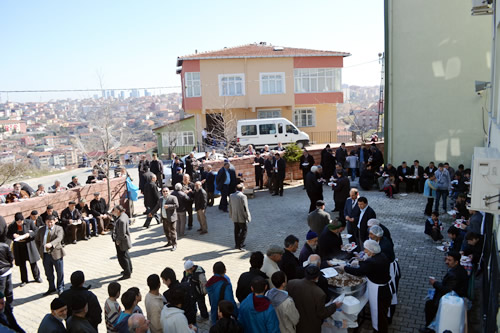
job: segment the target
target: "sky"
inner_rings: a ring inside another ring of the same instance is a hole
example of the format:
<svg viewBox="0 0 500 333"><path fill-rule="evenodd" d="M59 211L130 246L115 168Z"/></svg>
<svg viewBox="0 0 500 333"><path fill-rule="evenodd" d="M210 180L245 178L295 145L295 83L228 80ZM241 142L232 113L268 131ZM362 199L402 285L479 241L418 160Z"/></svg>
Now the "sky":
<svg viewBox="0 0 500 333"><path fill-rule="evenodd" d="M127 0L85 0L73 1L1 0L0 10L3 14L0 21L3 49L0 53L0 90L95 89L102 85L105 89L143 87L171 87L154 93L180 91L180 76L175 74L177 57L194 53L214 50L257 42L264 42L281 46L348 52L353 55L344 59L343 84L368 86L380 84L380 66L377 55L384 50L383 0L289 0L217 1L195 0L184 1L156 0L131 1ZM92 97L96 92L70 93L0 93L0 101L40 102L52 99Z"/></svg>

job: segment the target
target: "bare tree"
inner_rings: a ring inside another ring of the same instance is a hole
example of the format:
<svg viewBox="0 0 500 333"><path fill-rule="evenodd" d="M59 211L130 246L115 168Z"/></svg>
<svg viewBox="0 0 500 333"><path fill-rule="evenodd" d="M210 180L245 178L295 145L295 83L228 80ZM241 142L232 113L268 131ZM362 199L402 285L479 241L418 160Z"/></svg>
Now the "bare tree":
<svg viewBox="0 0 500 333"><path fill-rule="evenodd" d="M167 147L168 151L168 160L178 145L180 147L183 143L181 138L179 138L179 133L181 128L179 120L169 121L164 127L164 131L161 134L162 146Z"/></svg>
<svg viewBox="0 0 500 333"><path fill-rule="evenodd" d="M349 131L356 133L361 137L362 142L366 142L374 131L375 131L375 129L371 127L368 123L364 122L359 118L354 115L349 115L345 117L344 116L343 120L345 124L349 125Z"/></svg>
<svg viewBox="0 0 500 333"><path fill-rule="evenodd" d="M28 166L27 162L25 163L7 162L5 163L0 163L0 186L2 186L7 183L19 178L21 176L28 170Z"/></svg>

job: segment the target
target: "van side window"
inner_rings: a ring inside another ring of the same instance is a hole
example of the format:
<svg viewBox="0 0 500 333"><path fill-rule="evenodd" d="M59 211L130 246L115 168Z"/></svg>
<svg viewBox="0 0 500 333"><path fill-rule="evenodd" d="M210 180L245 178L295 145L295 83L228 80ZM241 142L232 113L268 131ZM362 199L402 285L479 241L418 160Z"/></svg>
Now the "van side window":
<svg viewBox="0 0 500 333"><path fill-rule="evenodd" d="M298 130L292 125L286 125L286 133L289 133L298 134Z"/></svg>
<svg viewBox="0 0 500 333"><path fill-rule="evenodd" d="M276 128L275 124L260 124L259 127L259 131L260 135L269 134L276 134Z"/></svg>
<svg viewBox="0 0 500 333"><path fill-rule="evenodd" d="M257 126L255 125L242 125L241 128L241 132L242 136L258 135L257 134Z"/></svg>
<svg viewBox="0 0 500 333"><path fill-rule="evenodd" d="M280 122L278 125L278 133L282 134L283 132L283 126Z"/></svg>

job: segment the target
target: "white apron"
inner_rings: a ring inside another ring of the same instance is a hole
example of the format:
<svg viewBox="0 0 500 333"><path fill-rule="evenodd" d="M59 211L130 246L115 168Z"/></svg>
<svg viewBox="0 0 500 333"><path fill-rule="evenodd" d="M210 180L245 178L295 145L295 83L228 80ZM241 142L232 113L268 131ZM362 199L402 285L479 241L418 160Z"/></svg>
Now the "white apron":
<svg viewBox="0 0 500 333"><path fill-rule="evenodd" d="M399 280L400 276L401 276L399 264L397 259L395 259L390 265L390 273L392 286L391 287L391 292L393 292L392 297L391 305L395 305L398 304L397 297L396 280Z"/></svg>
<svg viewBox="0 0 500 333"><path fill-rule="evenodd" d="M383 287L386 285L384 284L376 284L372 282L367 278L367 292L370 308L371 317L372 325L373 329L378 331L378 299L379 287Z"/></svg>

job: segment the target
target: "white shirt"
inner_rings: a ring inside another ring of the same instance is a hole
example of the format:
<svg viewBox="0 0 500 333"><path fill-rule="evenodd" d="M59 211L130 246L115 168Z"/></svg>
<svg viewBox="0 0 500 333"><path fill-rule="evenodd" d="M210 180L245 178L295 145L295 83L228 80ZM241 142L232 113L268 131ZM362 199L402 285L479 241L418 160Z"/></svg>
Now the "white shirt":
<svg viewBox="0 0 500 333"><path fill-rule="evenodd" d="M352 203L352 209L354 209L354 208L357 204L358 198L356 198ZM351 199L352 201L352 198Z"/></svg>
<svg viewBox="0 0 500 333"><path fill-rule="evenodd" d="M360 213L358 222L357 227L360 228L360 223L366 210L368 206L367 205L364 209L360 210Z"/></svg>
<svg viewBox="0 0 500 333"><path fill-rule="evenodd" d="M417 177L418 175L418 167L415 167L414 176Z"/></svg>

